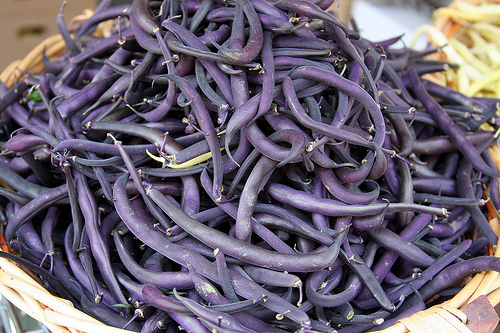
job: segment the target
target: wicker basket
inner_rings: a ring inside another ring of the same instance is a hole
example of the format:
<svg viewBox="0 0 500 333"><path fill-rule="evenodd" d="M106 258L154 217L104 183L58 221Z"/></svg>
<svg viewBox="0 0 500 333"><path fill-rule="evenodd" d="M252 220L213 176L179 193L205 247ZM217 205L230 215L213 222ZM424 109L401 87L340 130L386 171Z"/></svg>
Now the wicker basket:
<svg viewBox="0 0 500 333"><path fill-rule="evenodd" d="M37 281L28 274L18 265L4 258L0 258L0 294L20 310L46 326L51 332L58 333L96 332L125 333L132 331L112 327L104 324L74 307L71 302L51 294ZM50 58L57 57L65 52L65 44L61 35L57 34L46 39L39 44L22 59L12 62L0 75L0 80L9 87L13 86L15 82L23 79L26 73L40 74L45 70L42 60L43 53ZM79 16L73 18L70 24L77 24L93 15L93 10L87 9ZM95 34L104 36L109 29L108 24L104 24L96 30ZM4 245L0 250L8 252L8 247ZM0 244L5 241L0 233Z"/></svg>
<svg viewBox="0 0 500 333"><path fill-rule="evenodd" d="M72 303L64 299L52 295L42 286L25 272L16 264L0 257L0 293L18 308L33 318L41 322L52 332L56 333L79 332L126 333L130 331L109 326L104 324L73 307ZM475 333L480 331L471 331L466 324L468 319L466 314L460 309L485 294L493 307L500 303L500 272L481 272L473 277L460 292L449 301L432 307L401 320L396 324L377 333L403 333L410 332L415 333L422 332L437 333L466 332ZM500 235L500 224L496 218L491 222L496 232ZM496 250L495 256L500 256L500 250ZM433 323L431 328L429 323Z"/></svg>
<svg viewBox="0 0 500 333"><path fill-rule="evenodd" d="M116 328L105 325L75 308L71 302L53 295L21 269L20 267L6 259L0 259L0 293L14 305L22 311L45 325L50 331L55 333L78 332L94 332L125 333L130 331Z"/></svg>
<svg viewBox="0 0 500 333"><path fill-rule="evenodd" d="M44 324L53 333L65 332L95 332L126 333L131 331L113 327L106 325L75 308L71 302L56 296L47 291L41 284L25 272L20 266L6 259L0 258L0 294L23 312ZM432 307L401 320L396 324L377 333L432 332L440 333L451 332L480 332L471 330L466 324L468 319L466 314L461 310L468 304L482 296L486 296L492 307L500 303L500 272L481 272L468 280L464 288L449 301ZM60 35L54 35L41 43L30 52L24 59L13 62L0 74L0 79L10 87L18 80L23 79L23 73L31 72L36 74L44 71L42 60L43 51L50 57L55 57L63 53L65 49L64 42ZM500 215L494 210L495 217L490 222L496 233L500 236ZM500 148L493 148L489 151L496 158L500 171ZM440 20L435 24L442 29L451 22ZM73 20L84 19L93 13L89 10ZM491 254L500 258L500 246L496 245L496 252ZM7 246L2 246L2 251L7 251ZM476 4L482 0L473 0ZM3 237L0 233L0 244Z"/></svg>

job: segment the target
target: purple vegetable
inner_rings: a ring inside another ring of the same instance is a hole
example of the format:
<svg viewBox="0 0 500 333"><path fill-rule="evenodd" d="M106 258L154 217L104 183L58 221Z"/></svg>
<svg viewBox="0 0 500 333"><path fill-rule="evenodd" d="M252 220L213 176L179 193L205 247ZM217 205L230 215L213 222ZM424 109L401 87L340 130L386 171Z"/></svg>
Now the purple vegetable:
<svg viewBox="0 0 500 333"><path fill-rule="evenodd" d="M1 217L9 247L19 253L19 263L39 276L49 290L72 301L76 307L109 324L142 332L190 330L198 332L359 332L378 329L383 318L390 322L424 308L426 300L444 288L452 295L459 280L475 269L496 269L497 261L485 257L485 247L498 239L488 225L483 195L490 195L493 206L499 206L497 169L486 147L493 144L500 122L495 112L498 99L469 97L425 80L422 74L447 69L447 63L424 58L439 49L414 50L396 47L400 36L375 43L362 37L353 21L352 29L340 22L335 13L325 11L334 1L196 0L134 0L131 5L111 7L111 0L103 0L91 18L67 27L61 13L54 20L67 48L59 57L41 57L46 70L36 75L29 72L10 88L0 82L0 177ZM108 31L100 31L107 20L114 20ZM495 130L489 132L481 129L485 123ZM481 233L473 243L469 237Z"/></svg>

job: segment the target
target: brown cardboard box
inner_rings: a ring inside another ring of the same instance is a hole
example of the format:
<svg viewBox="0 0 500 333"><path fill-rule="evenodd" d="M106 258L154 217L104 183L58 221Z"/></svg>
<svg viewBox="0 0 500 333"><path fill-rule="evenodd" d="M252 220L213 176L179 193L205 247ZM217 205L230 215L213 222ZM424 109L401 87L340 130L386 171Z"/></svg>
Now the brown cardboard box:
<svg viewBox="0 0 500 333"><path fill-rule="evenodd" d="M22 58L39 43L48 37L58 33L56 23L56 19L61 7L63 0L2 0L0 8L0 71L7 67L11 62ZM75 16L81 14L83 10L88 8L95 9L98 0L67 0L63 13L65 21L68 22Z"/></svg>

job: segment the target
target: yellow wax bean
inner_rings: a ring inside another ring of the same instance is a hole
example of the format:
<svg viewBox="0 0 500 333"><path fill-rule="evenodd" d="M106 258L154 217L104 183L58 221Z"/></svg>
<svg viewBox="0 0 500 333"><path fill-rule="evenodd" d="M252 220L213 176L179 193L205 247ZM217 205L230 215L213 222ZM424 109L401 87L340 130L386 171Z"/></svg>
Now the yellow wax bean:
<svg viewBox="0 0 500 333"><path fill-rule="evenodd" d="M443 7L435 10L433 14L433 18L441 16L447 16L452 18L456 20L463 20L472 22L487 21L494 21L498 20L498 14L494 14L487 12L484 13L480 12L469 12L458 9Z"/></svg>
<svg viewBox="0 0 500 333"><path fill-rule="evenodd" d="M487 54L490 60L491 64L494 64L495 67L500 67L500 50L496 49L499 47L497 45L493 45L492 48L487 51Z"/></svg>
<svg viewBox="0 0 500 333"><path fill-rule="evenodd" d="M450 45L452 45L457 51L464 59L464 60L483 74L487 74L491 71L491 67L489 66L478 58L471 52L467 46L455 38L449 38Z"/></svg>
<svg viewBox="0 0 500 333"><path fill-rule="evenodd" d="M496 67L500 66L500 53L499 46L493 43L482 45L475 45L474 43L470 50L475 56L482 59L486 63L491 67L492 66Z"/></svg>
<svg viewBox="0 0 500 333"><path fill-rule="evenodd" d="M500 69L497 69L486 75L480 80L475 81L471 83L468 90L466 91L466 95L470 96L474 96L476 94L484 88L495 81L500 80Z"/></svg>
<svg viewBox="0 0 500 333"><path fill-rule="evenodd" d="M185 162L181 163L171 163L165 164L166 162L165 158L156 156L147 150L146 151L146 152L150 157L156 161L160 162L167 167L175 169L178 169L190 167L201 163L206 161L212 157L212 153L210 152L205 153L198 156ZM174 158L175 158L175 154L174 156L168 156ZM221 148L221 151L225 149Z"/></svg>
<svg viewBox="0 0 500 333"><path fill-rule="evenodd" d="M457 90L462 92L463 91L467 91L470 85L469 77L467 75L467 70L463 67L465 66L462 66L457 69L456 75L457 85Z"/></svg>
<svg viewBox="0 0 500 333"><path fill-rule="evenodd" d="M430 39L437 45L442 47L442 50L445 54L449 62L457 65L461 65L465 62L462 56L450 45L448 40L444 34L438 29L431 25L423 25L416 29L413 40L411 41L411 45L414 45L415 43L422 35L427 34Z"/></svg>
<svg viewBox="0 0 500 333"><path fill-rule="evenodd" d="M163 164L167 163L166 162L166 159L162 157L159 157L155 155L150 152L148 151L150 150L146 150L147 155L154 160Z"/></svg>
<svg viewBox="0 0 500 333"><path fill-rule="evenodd" d="M196 157L183 163L177 164L175 164L171 163L166 165L171 168L178 169L184 168L196 165L206 161L212 157L212 153L211 152L207 152Z"/></svg>
<svg viewBox="0 0 500 333"><path fill-rule="evenodd" d="M489 63L487 62L491 61L487 54L487 49L491 48L491 44L483 38L477 30L476 31L473 24L463 29L461 35L457 37L460 40L467 40L470 51L483 61Z"/></svg>
<svg viewBox="0 0 500 333"><path fill-rule="evenodd" d="M492 24L484 22L479 22L474 25L474 27L481 35L486 40L490 42L495 42L496 44L500 38L500 27L498 27Z"/></svg>
<svg viewBox="0 0 500 333"><path fill-rule="evenodd" d="M481 80L484 76L485 75L481 73L475 68L469 64L467 63L465 63L460 66L466 71L468 77L473 81L477 80Z"/></svg>
<svg viewBox="0 0 500 333"><path fill-rule="evenodd" d="M500 5L498 4L491 4L484 2L481 3L477 5L472 4L465 2L459 2L457 6L458 9L463 11L483 14L494 15L500 15Z"/></svg>
<svg viewBox="0 0 500 333"><path fill-rule="evenodd" d="M447 83L448 81L448 86L452 87L453 89L458 90L458 78L457 74L455 70L449 70L445 72L444 71L444 76ZM443 85L447 85L446 83Z"/></svg>
<svg viewBox="0 0 500 333"><path fill-rule="evenodd" d="M464 29L464 34L472 41L472 45L476 47L486 46L490 44L490 42L488 41L481 35L476 27L476 24L473 24Z"/></svg>

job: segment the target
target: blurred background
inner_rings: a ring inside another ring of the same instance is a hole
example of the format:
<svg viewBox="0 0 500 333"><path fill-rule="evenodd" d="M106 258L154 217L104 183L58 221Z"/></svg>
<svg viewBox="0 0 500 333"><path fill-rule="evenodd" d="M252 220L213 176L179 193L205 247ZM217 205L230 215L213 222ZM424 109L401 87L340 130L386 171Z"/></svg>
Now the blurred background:
<svg viewBox="0 0 500 333"><path fill-rule="evenodd" d="M0 68L4 68L13 61L22 58L39 43L46 38L57 33L55 20L61 8L62 0L3 0L0 9L0 46ZM433 9L447 5L450 1L444 0L338 0L340 6L339 10L341 18L346 21L349 14L353 16L365 37L373 40L391 37L405 33L404 40L409 39L413 30L420 24L429 21ZM66 22L88 8L94 9L98 3L98 0L68 0L63 12ZM114 3L130 3L132 0L115 0Z"/></svg>

